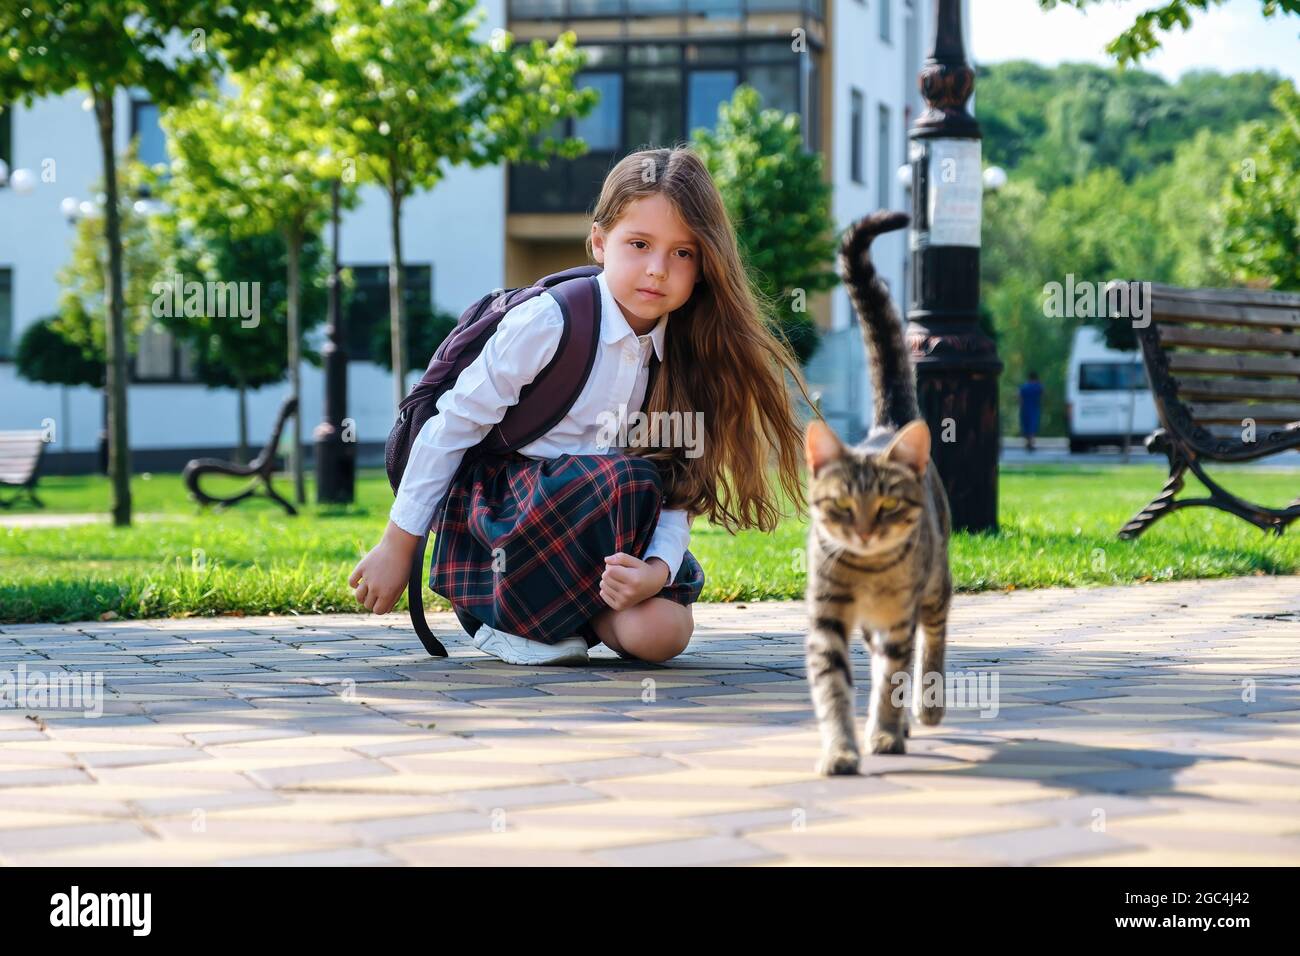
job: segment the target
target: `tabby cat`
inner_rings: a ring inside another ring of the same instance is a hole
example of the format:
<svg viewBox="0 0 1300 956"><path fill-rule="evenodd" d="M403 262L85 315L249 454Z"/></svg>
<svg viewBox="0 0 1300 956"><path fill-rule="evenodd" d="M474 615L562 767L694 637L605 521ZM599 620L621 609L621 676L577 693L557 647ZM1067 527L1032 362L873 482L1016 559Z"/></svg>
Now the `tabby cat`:
<svg viewBox="0 0 1300 956"><path fill-rule="evenodd" d="M807 428L805 447L812 511L807 560L810 631L806 642L807 672L823 744L818 774L857 774L860 756L854 723L854 701L849 640L854 627L861 627L871 653L872 685L866 733L872 753L904 753L907 724L903 679L914 656L914 632L919 621L925 636L916 675L910 677L913 713L922 724L937 725L944 715L941 675L925 694L924 675L943 674L951 583L948 559L950 515L944 487L930 458L931 435L919 414L912 367L899 316L869 256L869 245L876 235L904 227L910 220L902 213L879 212L860 219L846 231L839 252L839 268L862 324L874 390L874 425L861 443L848 448L824 422L815 418Z"/></svg>

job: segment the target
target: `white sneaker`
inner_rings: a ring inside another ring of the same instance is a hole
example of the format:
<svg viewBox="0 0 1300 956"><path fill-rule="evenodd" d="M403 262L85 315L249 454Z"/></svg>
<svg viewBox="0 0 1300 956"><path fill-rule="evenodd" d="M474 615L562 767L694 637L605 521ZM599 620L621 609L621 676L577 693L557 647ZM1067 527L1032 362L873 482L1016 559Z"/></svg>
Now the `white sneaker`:
<svg viewBox="0 0 1300 956"><path fill-rule="evenodd" d="M475 647L508 663L526 665L579 665L589 663L587 643L581 636L565 638L551 645L531 640L481 624L471 640Z"/></svg>

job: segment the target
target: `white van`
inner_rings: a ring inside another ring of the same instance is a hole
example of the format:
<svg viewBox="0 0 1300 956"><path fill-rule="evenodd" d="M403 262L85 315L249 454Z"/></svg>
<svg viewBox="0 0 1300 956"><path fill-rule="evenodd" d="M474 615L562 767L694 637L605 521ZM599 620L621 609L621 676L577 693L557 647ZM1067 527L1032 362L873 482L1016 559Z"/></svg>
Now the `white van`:
<svg viewBox="0 0 1300 956"><path fill-rule="evenodd" d="M1132 444L1139 445L1158 425L1157 415L1140 351L1124 352L1106 348L1101 329L1083 325L1075 331L1068 364L1066 391L1066 414L1070 452L1079 452L1103 444L1122 445L1126 431Z"/></svg>

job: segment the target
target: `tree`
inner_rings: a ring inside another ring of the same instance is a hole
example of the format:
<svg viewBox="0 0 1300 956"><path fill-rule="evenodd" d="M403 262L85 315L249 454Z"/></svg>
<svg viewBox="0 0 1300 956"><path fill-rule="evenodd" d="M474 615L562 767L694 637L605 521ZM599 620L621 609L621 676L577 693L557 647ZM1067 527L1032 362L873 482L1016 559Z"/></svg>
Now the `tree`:
<svg viewBox="0 0 1300 956"><path fill-rule="evenodd" d="M1276 89L1273 100L1282 116L1282 122L1266 125L1258 122L1243 128L1238 138L1237 164L1229 176L1222 211L1223 230L1218 251L1218 262L1236 281L1284 290L1300 290L1300 93L1288 82Z"/></svg>
<svg viewBox="0 0 1300 956"><path fill-rule="evenodd" d="M1164 5L1139 14L1132 26L1108 43L1106 49L1122 64L1132 63L1163 45L1161 33L1167 33L1177 25L1185 31L1190 28L1193 10L1205 11L1211 6L1221 5L1225 0L1168 0ZM1270 18L1280 13L1300 14L1300 0L1260 0L1262 16ZM1083 10L1101 0L1038 0L1045 11L1062 4Z"/></svg>
<svg viewBox="0 0 1300 956"><path fill-rule="evenodd" d="M717 128L693 130L694 146L716 182L761 298L766 301L777 331L788 342L801 364L806 363L817 347L817 330L805 307L809 296L836 287L840 278L827 266L834 262L838 244L830 208L830 188L824 179L822 155L805 150L798 114L762 108L759 92L744 84L736 89L730 102L720 105Z"/></svg>
<svg viewBox="0 0 1300 956"><path fill-rule="evenodd" d="M200 85L227 67L240 69L259 59L275 44L288 40L312 9L293 0L250 0L233 5L225 0L24 0L0 5L0 102L20 101L28 105L36 99L82 89L90 96L98 131L106 197L104 231L108 257L105 300L109 437L109 468L112 484L112 514L115 525L130 525L131 514L124 307L114 104L119 88L144 88L156 103L166 106L186 99Z"/></svg>
<svg viewBox="0 0 1300 956"><path fill-rule="evenodd" d="M89 355L78 345L65 338L57 329L59 316L46 316L30 325L20 338L15 355L16 372L23 378L33 382L70 386L88 385L97 388L103 386L105 368L101 355Z"/></svg>
<svg viewBox="0 0 1300 956"><path fill-rule="evenodd" d="M414 192L436 186L450 166L466 164L472 167L541 160L555 153L572 159L584 150L580 140L555 141L549 134L537 142L558 120L588 113L598 97L594 90L574 90L573 79L583 60L570 30L548 48L540 39L516 46L510 33L499 29L486 44L472 36L483 20L476 0L440 0L433 16L425 0L339 0L330 43L309 60L313 77L329 89L325 101L349 139L347 154L355 158L360 179L381 185L390 204L390 242L389 297L395 405L404 397L408 359L401 344L407 340L401 230L403 203Z"/></svg>
<svg viewBox="0 0 1300 956"><path fill-rule="evenodd" d="M288 366L287 250L283 237L276 232L236 239L223 219L197 223L192 231L181 234L174 217L163 217L177 232L170 244L165 275L181 274L187 282L232 281L258 285L261 315L256 326L206 311L193 315L183 312L157 320L193 350L195 375L206 387L234 389L238 397L238 461L247 461L249 440L246 392L283 380ZM311 236L304 242L301 254L301 299L302 331L306 334L323 319L325 309L328 268L326 251L319 237ZM304 347L304 356L315 363L317 357Z"/></svg>
<svg viewBox="0 0 1300 956"><path fill-rule="evenodd" d="M133 149L118 159L119 181L119 206L117 214L121 247L122 287L124 291L122 311L123 333L126 357L135 354L139 337L152 322L150 305L153 297L150 290L161 269L161 249L165 243L158 233L158 224L145 207L136 205L135 196L146 190L152 177L146 167L136 161ZM54 322L59 334L99 361L107 363L109 333L104 320L107 297L108 250L103 240L105 209L96 203L94 213L77 218L70 258L57 274L60 291L59 311ZM96 183L96 192L104 196L103 183Z"/></svg>
<svg viewBox="0 0 1300 956"><path fill-rule="evenodd" d="M303 247L311 236L319 234L329 216L332 184L347 172L337 149L334 128L322 105L323 91L307 80L300 65L287 60L269 60L258 67L232 75L235 94L198 97L189 104L168 110L161 122L168 135L173 174L164 195L177 212L182 230L198 230L203 223L223 222L233 238L249 238L278 231L286 252L286 332L291 393L300 402L291 433L292 465L297 503L305 503L305 487L300 378L303 321L301 315L301 272ZM241 323L227 317L223 335L237 338L243 331ZM355 190L350 185L342 190L341 201L346 207L355 203ZM242 352L240 345L217 348L218 357Z"/></svg>

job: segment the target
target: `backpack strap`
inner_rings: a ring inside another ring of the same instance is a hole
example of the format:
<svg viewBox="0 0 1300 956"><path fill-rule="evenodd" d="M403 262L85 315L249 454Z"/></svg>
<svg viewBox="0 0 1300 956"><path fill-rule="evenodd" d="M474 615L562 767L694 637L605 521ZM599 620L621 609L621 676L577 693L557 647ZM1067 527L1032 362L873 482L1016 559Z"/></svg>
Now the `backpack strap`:
<svg viewBox="0 0 1300 956"><path fill-rule="evenodd" d="M554 356L533 381L521 389L519 400L485 439L465 454L449 486L454 485L467 463L484 454L501 454L516 450L542 437L561 421L578 398L594 364L598 348L601 323L601 295L596 277L600 270L589 267L580 267L547 277L539 282L556 300L564 318L562 336ZM447 657L448 653L429 628L423 605L424 561L429 535L426 531L413 557L408 582L408 609L413 628L430 656ZM547 401L525 400L534 395L544 397Z"/></svg>

